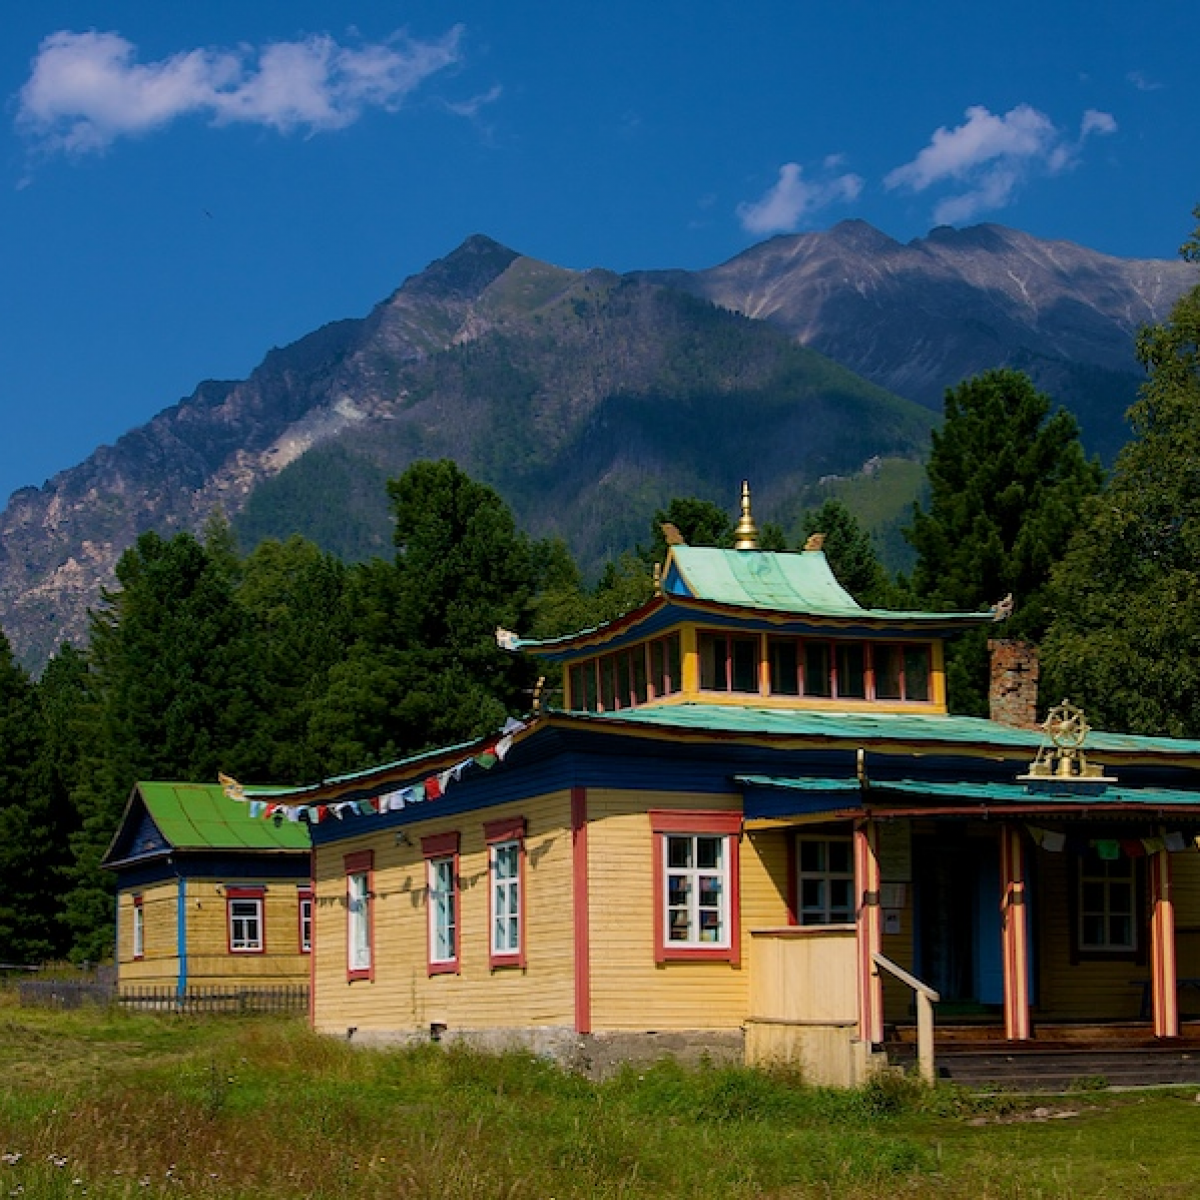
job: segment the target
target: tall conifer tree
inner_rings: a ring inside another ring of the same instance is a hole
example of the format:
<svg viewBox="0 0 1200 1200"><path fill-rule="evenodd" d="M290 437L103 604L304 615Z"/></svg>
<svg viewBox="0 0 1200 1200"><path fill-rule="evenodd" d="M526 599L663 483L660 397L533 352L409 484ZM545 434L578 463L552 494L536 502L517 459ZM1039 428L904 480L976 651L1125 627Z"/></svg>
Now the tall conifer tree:
<svg viewBox="0 0 1200 1200"><path fill-rule="evenodd" d="M1012 593L1016 607L1004 634L1039 640L1049 624L1046 590L1051 567L1064 552L1084 501L1098 490L1101 479L1100 465L1085 458L1075 418L1064 409L1051 410L1051 403L1023 373L1007 369L990 371L946 392L944 426L934 432L928 471L930 494L928 511L914 505L913 523L906 535L918 553L911 583L922 604L933 609L978 610ZM986 631L974 631L952 644L948 662L950 705L958 711L985 716L987 685Z"/></svg>

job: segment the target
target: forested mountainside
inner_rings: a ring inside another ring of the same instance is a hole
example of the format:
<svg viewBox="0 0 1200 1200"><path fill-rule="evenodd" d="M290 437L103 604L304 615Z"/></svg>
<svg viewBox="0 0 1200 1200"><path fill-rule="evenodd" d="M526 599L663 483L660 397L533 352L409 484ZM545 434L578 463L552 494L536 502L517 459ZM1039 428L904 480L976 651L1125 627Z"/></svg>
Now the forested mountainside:
<svg viewBox="0 0 1200 1200"><path fill-rule="evenodd" d="M641 537L649 514L672 495L692 494L726 502L743 476L756 480L756 509L766 518L789 510L818 477L856 472L874 458L923 456L943 388L1001 361L1024 367L1081 416L1090 445L1107 451L1125 439L1120 415L1137 390L1132 334L1142 320L1159 319L1191 279L1186 263L1128 263L992 226L935 233L905 248L859 221L823 233L774 239L709 272L633 273L567 270L523 256L479 235L407 282L364 318L337 321L268 356L245 381L206 381L190 396L45 485L16 492L0 518L0 619L22 661L36 669L61 640L86 638L86 611L97 602L120 553L145 529L199 529L216 507L232 518L244 543L297 531L354 558L390 551L385 479L418 458L449 457L499 490L530 533L560 533L587 567Z"/></svg>

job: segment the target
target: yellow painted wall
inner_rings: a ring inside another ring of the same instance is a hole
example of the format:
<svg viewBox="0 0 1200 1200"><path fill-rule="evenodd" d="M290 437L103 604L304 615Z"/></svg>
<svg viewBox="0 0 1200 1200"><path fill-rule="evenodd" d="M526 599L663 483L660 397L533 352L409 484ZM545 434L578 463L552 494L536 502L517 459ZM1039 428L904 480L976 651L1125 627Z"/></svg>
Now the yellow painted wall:
<svg viewBox="0 0 1200 1200"><path fill-rule="evenodd" d="M1145 950L1145 961L1138 963L1127 958L1071 962L1069 886L1072 878L1067 854L1035 851L1037 871L1034 910L1038 928L1038 1015L1048 1019L1139 1018L1142 993L1140 981L1149 980L1149 929L1145 919L1139 927L1139 937ZM1172 886L1176 915L1178 974L1180 978L1200 978L1200 854L1186 852L1171 854ZM1200 992L1187 988L1180 992L1181 1013L1200 1013Z"/></svg>
<svg viewBox="0 0 1200 1200"><path fill-rule="evenodd" d="M177 951L177 883L174 879L118 893L118 938L117 955L119 983L149 986L176 986L180 966ZM144 958L133 959L133 897L140 894L143 899Z"/></svg>
<svg viewBox="0 0 1200 1200"><path fill-rule="evenodd" d="M192 878L186 881L186 918L187 980L188 986L212 986L231 981L273 984L309 982L309 956L299 951L298 890L294 881L267 881L264 902L265 953L228 953L226 900L219 890L225 886L246 886L237 881ZM177 986L180 972L178 952L178 883L174 879L139 888L120 891L118 898L118 983L145 986ZM133 895L143 896L145 957L137 961L132 958Z"/></svg>
<svg viewBox="0 0 1200 1200"><path fill-rule="evenodd" d="M740 1027L748 1011L750 928L786 923L786 861L782 836L772 833L743 835L740 847L741 895L741 966L722 961L655 963L653 893L653 837L647 809L695 809L740 810L740 796L660 794L593 789L588 792L590 912L593 1030L731 1029Z"/></svg>
<svg viewBox="0 0 1200 1200"><path fill-rule="evenodd" d="M248 886L240 881L222 879L189 879L187 886L188 985L207 986L231 980L264 984L307 983L310 971L309 956L299 950L298 888L294 881L266 880L263 910L265 953L229 952L227 902L224 893L226 887Z"/></svg>
<svg viewBox="0 0 1200 1200"><path fill-rule="evenodd" d="M442 1023L450 1030L574 1025L572 862L569 792L563 792L404 826L411 844L397 845L394 829L373 832L365 819L363 835L315 851L315 1027L342 1034L351 1026L361 1030L427 1032L431 1023ZM525 968L489 969L488 876L484 823L519 816L525 817ZM460 832L460 975L429 975L427 968L426 864L421 852L421 838L452 831ZM346 980L347 913L344 857L367 848L374 851L374 980Z"/></svg>

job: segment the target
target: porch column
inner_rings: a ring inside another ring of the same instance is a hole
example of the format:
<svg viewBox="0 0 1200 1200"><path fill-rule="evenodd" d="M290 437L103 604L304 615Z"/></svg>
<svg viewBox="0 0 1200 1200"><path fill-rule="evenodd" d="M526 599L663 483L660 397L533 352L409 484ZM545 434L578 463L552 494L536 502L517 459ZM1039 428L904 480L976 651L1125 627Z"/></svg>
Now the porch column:
<svg viewBox="0 0 1200 1200"><path fill-rule="evenodd" d="M1165 848L1148 855L1151 910L1151 978L1155 1037L1174 1038L1180 1035L1177 989L1177 971L1174 908L1171 893L1171 875L1170 854Z"/></svg>
<svg viewBox="0 0 1200 1200"><path fill-rule="evenodd" d="M1001 925L1005 1032L1009 1040L1029 1040L1031 1036L1028 957L1029 944L1028 913L1025 877L1025 847L1020 827L1006 823L1002 828L1000 837L1001 863Z"/></svg>
<svg viewBox="0 0 1200 1200"><path fill-rule="evenodd" d="M882 912L880 906L880 890L881 880L878 853L878 827L873 820L867 819L857 823L854 831L855 881L859 899L857 940L858 946L858 969L859 1035L862 1041L878 1045L883 1039L883 1007L882 982L873 960L873 954L882 951Z"/></svg>

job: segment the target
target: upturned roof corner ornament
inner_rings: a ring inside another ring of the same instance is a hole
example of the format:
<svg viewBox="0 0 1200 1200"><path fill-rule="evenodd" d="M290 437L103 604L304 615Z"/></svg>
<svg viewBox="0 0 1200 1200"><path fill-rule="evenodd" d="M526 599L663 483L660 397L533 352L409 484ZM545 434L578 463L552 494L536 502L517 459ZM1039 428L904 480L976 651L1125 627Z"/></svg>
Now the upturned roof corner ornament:
<svg viewBox="0 0 1200 1200"><path fill-rule="evenodd" d="M1116 782L1116 777L1105 775L1103 766L1089 762L1083 750L1091 728L1082 710L1065 699L1062 703L1051 709L1041 726L1047 738L1040 747L1027 773L1017 776L1019 780L1035 783L1052 783L1057 787L1083 786L1087 788Z"/></svg>
<svg viewBox="0 0 1200 1200"><path fill-rule="evenodd" d="M996 623L1005 620L1010 617L1014 609L1014 599L1011 591L1002 599L991 606L990 610Z"/></svg>
<svg viewBox="0 0 1200 1200"><path fill-rule="evenodd" d="M518 635L511 631L498 626L495 632L496 642L499 648L508 651L515 651L518 647Z"/></svg>
<svg viewBox="0 0 1200 1200"><path fill-rule="evenodd" d="M807 539L802 550L809 552L818 551L822 551L826 537L825 533L821 532L813 532Z"/></svg>
<svg viewBox="0 0 1200 1200"><path fill-rule="evenodd" d="M245 791L242 785L235 779L222 772L218 772L218 780L226 796L231 799L241 801L246 799Z"/></svg>
<svg viewBox="0 0 1200 1200"><path fill-rule="evenodd" d="M734 550L759 550L758 531L751 514L750 488L748 481L743 481L741 496L741 515L735 531L735 537Z"/></svg>

